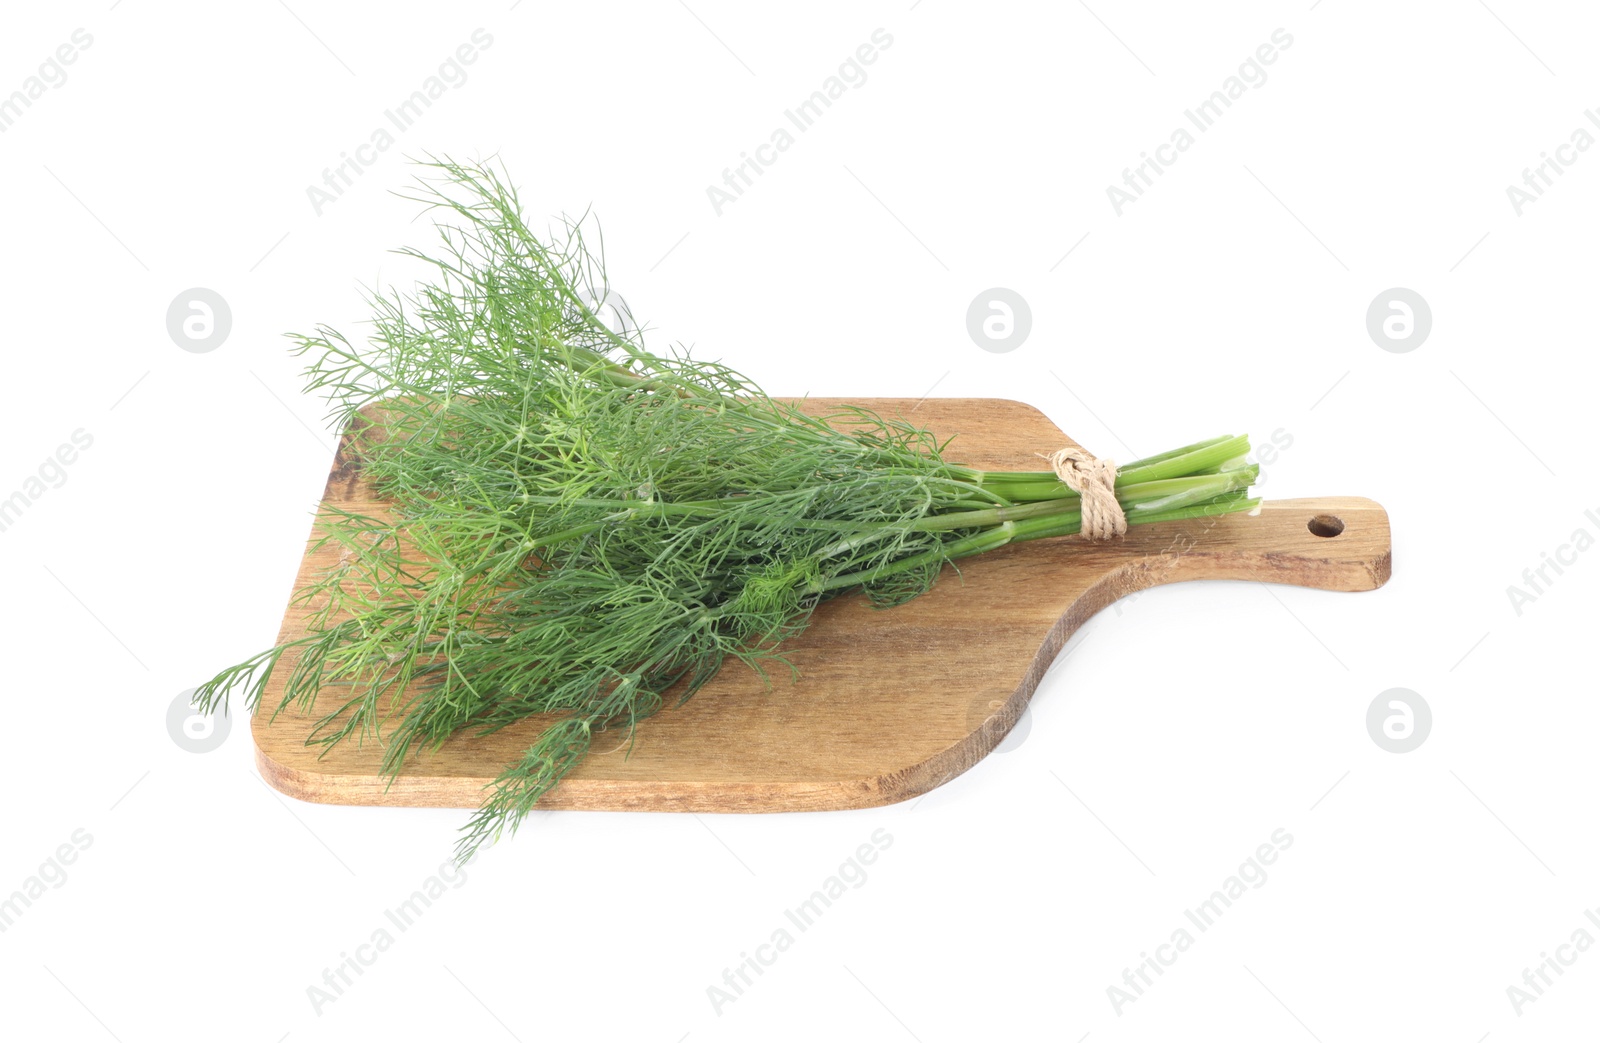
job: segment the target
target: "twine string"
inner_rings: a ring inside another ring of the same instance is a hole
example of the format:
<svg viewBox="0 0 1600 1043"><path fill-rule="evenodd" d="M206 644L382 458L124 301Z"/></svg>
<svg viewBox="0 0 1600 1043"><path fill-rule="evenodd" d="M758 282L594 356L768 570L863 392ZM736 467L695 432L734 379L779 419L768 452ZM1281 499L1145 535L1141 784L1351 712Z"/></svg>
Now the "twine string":
<svg viewBox="0 0 1600 1043"><path fill-rule="evenodd" d="M1048 460L1055 475L1080 496L1082 514L1081 533L1093 542L1124 535L1129 525L1115 494L1116 464L1108 459L1098 459L1077 446L1067 446L1051 454L1037 454Z"/></svg>

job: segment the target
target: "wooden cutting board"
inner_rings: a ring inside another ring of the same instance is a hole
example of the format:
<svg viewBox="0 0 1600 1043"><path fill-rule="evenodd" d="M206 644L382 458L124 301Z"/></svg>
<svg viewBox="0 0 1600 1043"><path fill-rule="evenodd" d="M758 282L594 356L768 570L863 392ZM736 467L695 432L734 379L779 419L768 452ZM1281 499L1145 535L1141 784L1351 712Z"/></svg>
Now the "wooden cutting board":
<svg viewBox="0 0 1600 1043"><path fill-rule="evenodd" d="M600 735L590 756L541 803L547 809L737 812L845 809L890 804L920 795L962 774L996 746L1014 725L1056 653L1076 628L1115 599L1150 586L1190 579L1260 580L1342 591L1370 590L1390 575L1390 535L1386 511L1367 498L1333 497L1265 502L1260 513L1137 526L1121 539L1095 545L1074 537L1034 541L965 560L929 593L899 608L877 609L850 593L820 606L810 627L786 648L801 677L774 670L770 689L743 664L729 663L696 697L641 724L630 754L623 735ZM499 770L518 757L543 725L533 719L488 736L457 736L435 752L415 753L393 784L379 774L380 747L346 742L327 751L304 744L316 715L290 709L252 719L257 766L271 786L303 800L339 804L474 807ZM886 416L903 416L951 441L945 458L987 470L1034 470L1043 465L1035 455L1070 442L1040 411L1018 402L985 399L853 400ZM327 484L324 503L381 516L384 507L363 480L358 452L346 431ZM338 558L332 547L305 556L296 580L297 591ZM305 606L288 607L278 641L304 635ZM262 706L277 706L283 692L280 676L266 686ZM808 411L830 412L846 400L809 399Z"/></svg>

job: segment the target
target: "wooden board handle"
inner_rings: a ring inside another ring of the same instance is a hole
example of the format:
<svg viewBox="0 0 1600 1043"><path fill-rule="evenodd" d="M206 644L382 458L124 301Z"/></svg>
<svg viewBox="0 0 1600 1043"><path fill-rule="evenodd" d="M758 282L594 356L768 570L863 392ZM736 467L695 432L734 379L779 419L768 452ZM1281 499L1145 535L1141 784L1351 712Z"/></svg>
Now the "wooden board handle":
<svg viewBox="0 0 1600 1043"><path fill-rule="evenodd" d="M1096 613L1121 598L1150 587L1187 580L1229 579L1290 584L1332 591L1365 591L1381 587L1391 575L1391 536L1387 513L1379 503L1362 497L1321 497L1264 501L1258 514L1235 514L1132 527L1124 537L1102 543L1074 542L1045 564L1060 583L1055 592L1067 605L1039 648L1015 704L1018 714L1036 683L1066 640ZM1019 555L1035 553L1025 543L1014 548Z"/></svg>
<svg viewBox="0 0 1600 1043"><path fill-rule="evenodd" d="M1391 575L1391 540L1388 516L1383 507L1370 499L1354 497L1323 497L1264 501L1257 517L1233 515L1193 520L1166 537L1174 573L1167 580L1198 578L1232 578L1276 582L1337 591L1365 591L1382 586ZM1173 541L1192 536L1192 543L1173 545Z"/></svg>

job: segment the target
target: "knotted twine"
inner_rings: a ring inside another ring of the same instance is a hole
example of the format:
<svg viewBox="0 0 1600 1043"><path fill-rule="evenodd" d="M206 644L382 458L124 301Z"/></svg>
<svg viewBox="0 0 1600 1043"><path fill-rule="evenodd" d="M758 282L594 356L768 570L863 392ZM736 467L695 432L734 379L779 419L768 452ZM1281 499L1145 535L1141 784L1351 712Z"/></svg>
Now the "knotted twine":
<svg viewBox="0 0 1600 1043"><path fill-rule="evenodd" d="M1049 455L1037 454L1048 460L1056 476L1080 496L1082 517L1081 533L1089 539L1097 541L1123 535L1127 531L1128 523L1115 494L1116 465L1113 461L1098 459L1077 446L1067 446Z"/></svg>

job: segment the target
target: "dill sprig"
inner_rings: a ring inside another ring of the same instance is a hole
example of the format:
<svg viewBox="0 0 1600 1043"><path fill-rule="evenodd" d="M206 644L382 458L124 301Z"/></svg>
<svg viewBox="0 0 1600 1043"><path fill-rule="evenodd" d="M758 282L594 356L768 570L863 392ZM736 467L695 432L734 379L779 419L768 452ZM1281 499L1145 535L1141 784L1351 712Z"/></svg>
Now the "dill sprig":
<svg viewBox="0 0 1600 1043"><path fill-rule="evenodd" d="M197 706L213 710L239 689L256 712L269 676L286 671L280 704L322 712L307 742L382 741L388 776L400 774L410 754L464 731L487 733L535 714L561 714L496 780L461 836L458 858L510 830L585 757L598 730L636 728L670 699L687 700L731 658L762 672L784 662L781 645L824 599L855 588L885 607L926 592L948 562L1015 542L1078 532L1078 497L1049 472L983 472L948 462L928 431L858 408L820 419L772 398L724 364L646 351L641 332L614 333L585 302L606 297L603 248L579 219L541 236L527 225L510 180L492 166L430 158L409 195L436 219L433 250L401 249L427 272L411 291L370 290L371 331L359 347L331 328L291 337L307 358L307 390L325 395L390 515L382 519L327 507L319 543L341 548L339 564L296 595L312 609L306 635L221 672L197 691ZM1253 509L1247 439L1229 435L1135 462L1120 469L1116 492L1131 524Z"/></svg>

